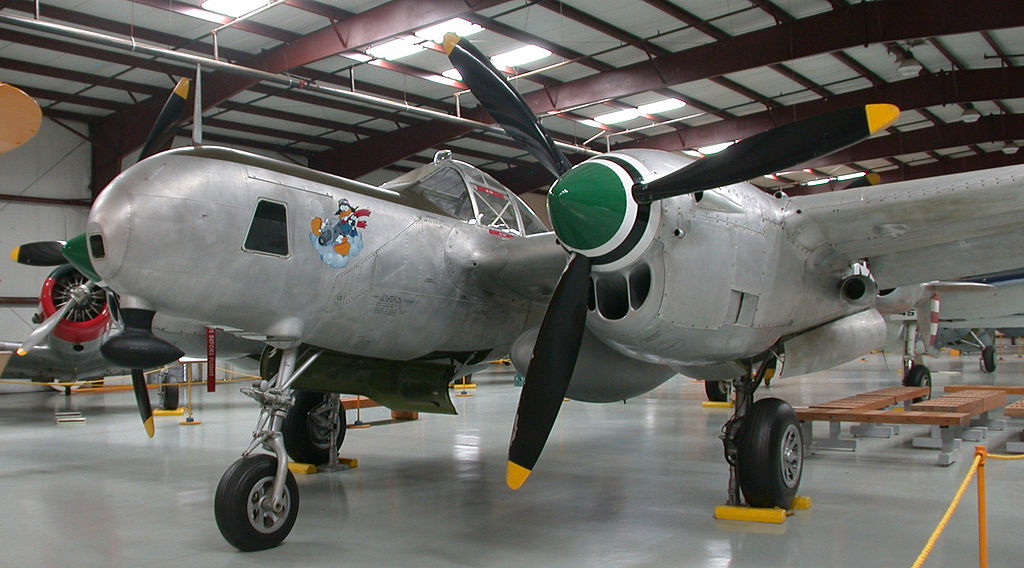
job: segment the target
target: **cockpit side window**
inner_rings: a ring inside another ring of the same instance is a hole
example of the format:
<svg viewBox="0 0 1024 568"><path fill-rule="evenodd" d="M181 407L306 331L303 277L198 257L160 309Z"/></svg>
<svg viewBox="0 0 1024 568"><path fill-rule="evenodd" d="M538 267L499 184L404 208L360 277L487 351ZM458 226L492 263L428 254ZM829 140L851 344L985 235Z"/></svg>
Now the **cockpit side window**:
<svg viewBox="0 0 1024 568"><path fill-rule="evenodd" d="M287 212L284 204L267 200L260 199L257 204L243 248L249 251L287 257L289 253L288 241Z"/></svg>

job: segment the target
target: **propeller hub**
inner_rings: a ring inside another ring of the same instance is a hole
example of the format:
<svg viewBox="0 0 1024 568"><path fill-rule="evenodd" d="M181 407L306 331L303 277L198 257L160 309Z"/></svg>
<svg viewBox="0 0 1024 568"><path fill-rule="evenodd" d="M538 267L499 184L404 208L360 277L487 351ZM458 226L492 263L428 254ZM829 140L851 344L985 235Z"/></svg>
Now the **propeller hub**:
<svg viewBox="0 0 1024 568"><path fill-rule="evenodd" d="M549 190L548 201L549 213L555 232L566 248L588 257L596 269L614 269L633 261L653 238L660 208L638 204L632 195L632 185L642 182L646 169L637 161L622 155L604 155L579 164L556 181Z"/></svg>

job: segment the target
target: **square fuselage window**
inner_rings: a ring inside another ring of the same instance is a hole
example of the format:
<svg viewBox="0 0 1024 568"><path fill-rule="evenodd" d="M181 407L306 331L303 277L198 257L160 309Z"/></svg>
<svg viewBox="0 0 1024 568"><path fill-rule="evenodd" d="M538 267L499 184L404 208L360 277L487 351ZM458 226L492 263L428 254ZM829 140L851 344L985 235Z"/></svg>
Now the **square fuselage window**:
<svg viewBox="0 0 1024 568"><path fill-rule="evenodd" d="M244 245L244 250L281 256L287 256L289 252L288 244L287 212L284 204L260 199L253 216Z"/></svg>

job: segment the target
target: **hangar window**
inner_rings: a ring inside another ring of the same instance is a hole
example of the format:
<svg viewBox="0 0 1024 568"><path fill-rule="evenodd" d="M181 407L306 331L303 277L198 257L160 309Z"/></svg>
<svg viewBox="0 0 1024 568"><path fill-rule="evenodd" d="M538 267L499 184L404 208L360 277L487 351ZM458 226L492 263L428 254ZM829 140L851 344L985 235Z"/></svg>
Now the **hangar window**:
<svg viewBox="0 0 1024 568"><path fill-rule="evenodd" d="M286 208L284 204L261 199L257 204L243 248L250 251L281 256L288 256L288 236Z"/></svg>

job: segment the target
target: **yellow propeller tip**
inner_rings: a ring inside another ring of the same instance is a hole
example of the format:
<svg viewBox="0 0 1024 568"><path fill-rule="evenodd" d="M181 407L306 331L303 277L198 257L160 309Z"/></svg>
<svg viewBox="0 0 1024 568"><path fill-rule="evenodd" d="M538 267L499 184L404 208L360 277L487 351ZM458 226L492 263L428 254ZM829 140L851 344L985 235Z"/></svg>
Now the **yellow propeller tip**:
<svg viewBox="0 0 1024 568"><path fill-rule="evenodd" d="M16 350L16 354L19 356L24 356L28 354L28 351L25 350L21 348L19 348Z"/></svg>
<svg viewBox="0 0 1024 568"><path fill-rule="evenodd" d="M442 45L445 53L449 55L461 38L457 35L451 32L447 32L444 36Z"/></svg>
<svg viewBox="0 0 1024 568"><path fill-rule="evenodd" d="M873 134L883 129L888 127L898 119L900 113L899 108L891 104L868 104L865 108L868 124L869 133Z"/></svg>
<svg viewBox="0 0 1024 568"><path fill-rule="evenodd" d="M523 467L511 461L510 460L507 464L506 484L512 489L516 490L520 488L529 476L532 470Z"/></svg>
<svg viewBox="0 0 1024 568"><path fill-rule="evenodd" d="M177 96L183 99L187 99L190 85L190 79L186 78L181 78L178 82L173 92L175 96Z"/></svg>
<svg viewBox="0 0 1024 568"><path fill-rule="evenodd" d="M11 250L10 258L17 263L20 252L20 246L16 247Z"/></svg>
<svg viewBox="0 0 1024 568"><path fill-rule="evenodd" d="M868 182L872 185L878 185L881 181L881 175L872 172L865 175Z"/></svg>
<svg viewBox="0 0 1024 568"><path fill-rule="evenodd" d="M153 438L155 433L154 421L152 417L151 417L144 421L144 426L148 437Z"/></svg>

